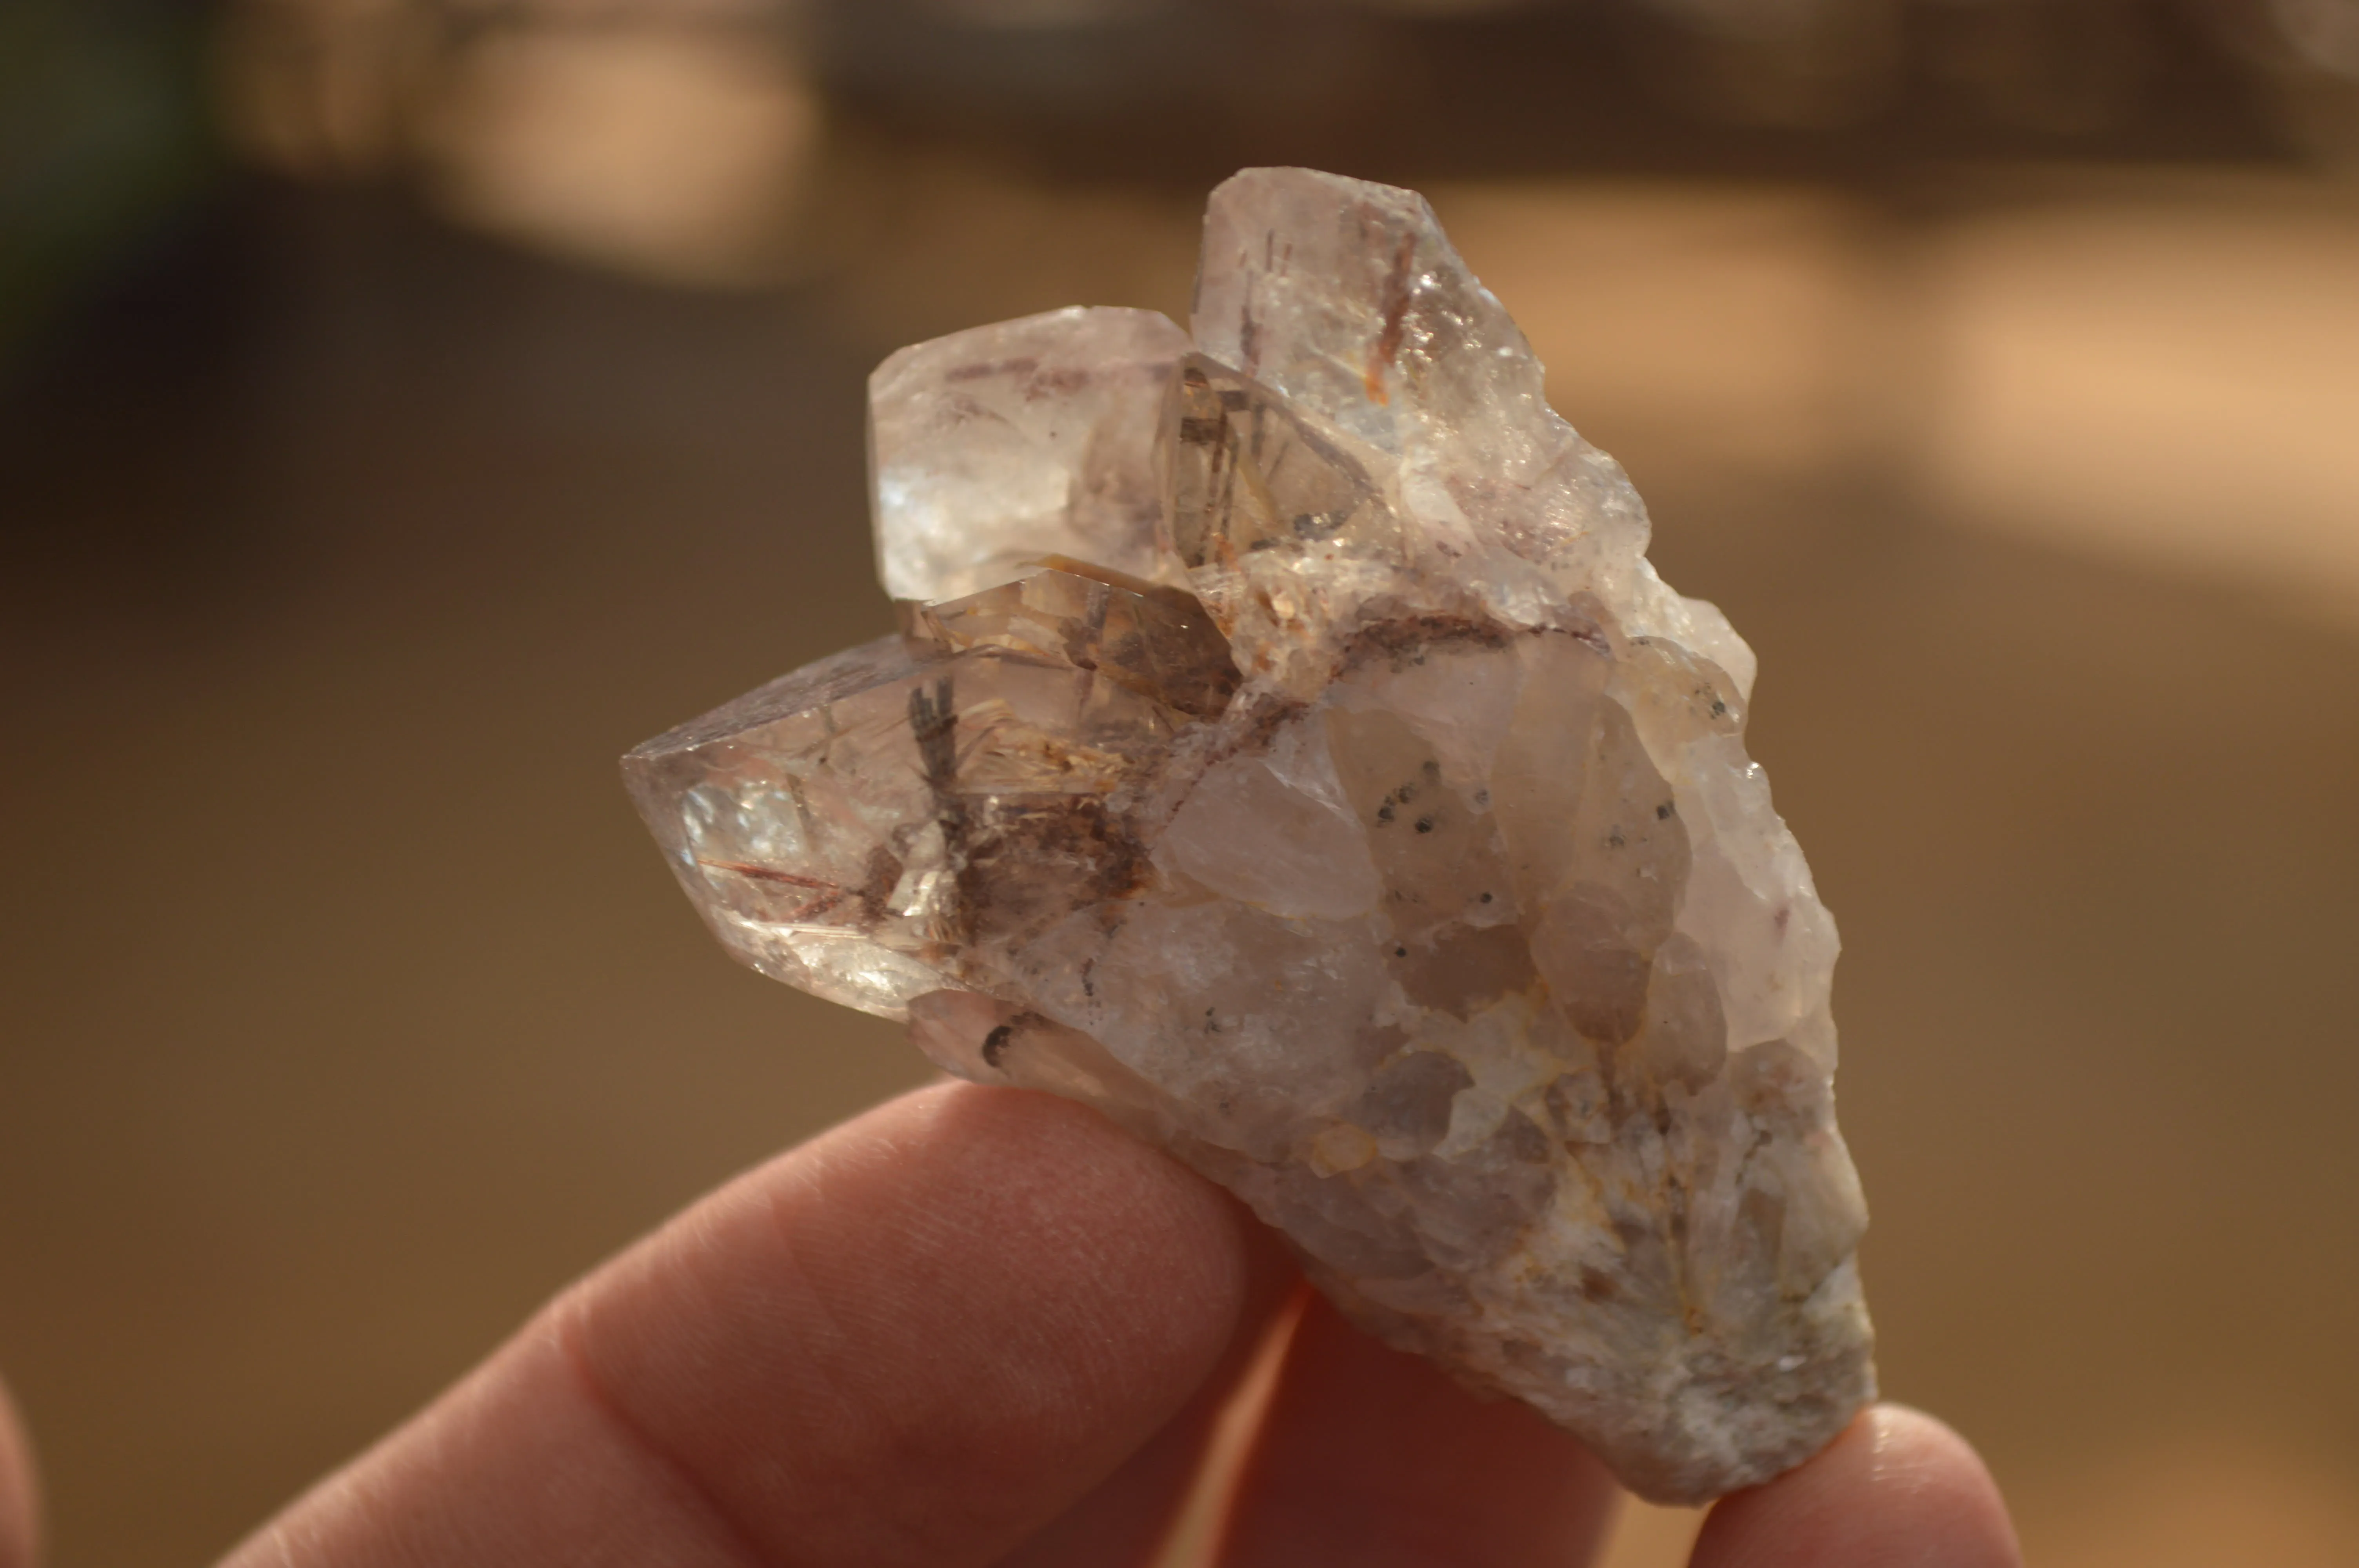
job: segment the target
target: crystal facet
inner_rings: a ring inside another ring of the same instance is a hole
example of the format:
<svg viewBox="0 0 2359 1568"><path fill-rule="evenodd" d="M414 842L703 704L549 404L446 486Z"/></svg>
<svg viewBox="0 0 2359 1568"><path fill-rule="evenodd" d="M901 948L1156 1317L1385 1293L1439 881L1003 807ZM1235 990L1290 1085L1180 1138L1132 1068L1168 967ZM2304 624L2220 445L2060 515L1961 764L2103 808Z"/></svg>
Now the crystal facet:
<svg viewBox="0 0 2359 1568"><path fill-rule="evenodd" d="M1360 1324L1574 1430L1644 1496L1692 1502L1767 1477L1816 1452L1875 1391L1854 1254L1866 1213L1832 1114L1834 926L1743 741L1753 657L1715 608L1671 592L1646 562L1647 514L1621 470L1545 405L1538 362L1415 194L1299 169L1246 171L1212 198L1191 338L1149 312L1076 308L904 349L871 379L879 565L904 631L790 675L630 753L625 777L686 890L730 951L767 975L891 1018L950 1072L1078 1098L1229 1186L1292 1241L1315 1281Z"/></svg>
<svg viewBox="0 0 2359 1568"><path fill-rule="evenodd" d="M1155 416L1172 364L1190 346L1185 333L1158 313L1136 309L1075 308L976 329L902 349L872 375L871 474L880 578L896 600L926 601L960 597L997 584L1045 555L1060 554L1142 577L1156 571Z"/></svg>

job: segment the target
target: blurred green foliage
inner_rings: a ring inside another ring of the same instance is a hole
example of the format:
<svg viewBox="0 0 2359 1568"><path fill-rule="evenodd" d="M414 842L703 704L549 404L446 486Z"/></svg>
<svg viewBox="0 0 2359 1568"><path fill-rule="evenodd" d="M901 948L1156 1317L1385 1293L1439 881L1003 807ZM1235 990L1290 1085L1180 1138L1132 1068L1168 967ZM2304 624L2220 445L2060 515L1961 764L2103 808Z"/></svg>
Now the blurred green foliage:
<svg viewBox="0 0 2359 1568"><path fill-rule="evenodd" d="M53 321L173 221L216 178L223 163L205 100L206 7L165 0L7 0L0 5L0 373L18 360Z"/></svg>

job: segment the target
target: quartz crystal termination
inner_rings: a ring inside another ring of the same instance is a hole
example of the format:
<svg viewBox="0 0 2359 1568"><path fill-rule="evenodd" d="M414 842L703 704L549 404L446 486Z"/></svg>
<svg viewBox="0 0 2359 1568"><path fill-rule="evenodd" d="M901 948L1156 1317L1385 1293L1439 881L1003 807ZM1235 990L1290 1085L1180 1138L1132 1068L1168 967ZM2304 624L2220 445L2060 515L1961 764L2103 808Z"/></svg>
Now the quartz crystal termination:
<svg viewBox="0 0 2359 1568"><path fill-rule="evenodd" d="M1191 336L1150 312L1077 308L957 334L896 353L872 377L872 459L880 568L904 631L795 672L631 752L625 778L682 884L728 950L766 975L894 1019L950 1072L1080 1098L1230 1187L1291 1239L1316 1281L1359 1324L1481 1388L1523 1399L1584 1439L1642 1496L1690 1503L1771 1476L1816 1452L1875 1391L1855 1257L1865 1207L1832 1114L1834 927L1742 741L1754 659L1716 609L1668 589L1646 562L1647 514L1619 468L1547 407L1538 362L1414 193L1305 170L1256 169L1221 186L1208 213Z"/></svg>

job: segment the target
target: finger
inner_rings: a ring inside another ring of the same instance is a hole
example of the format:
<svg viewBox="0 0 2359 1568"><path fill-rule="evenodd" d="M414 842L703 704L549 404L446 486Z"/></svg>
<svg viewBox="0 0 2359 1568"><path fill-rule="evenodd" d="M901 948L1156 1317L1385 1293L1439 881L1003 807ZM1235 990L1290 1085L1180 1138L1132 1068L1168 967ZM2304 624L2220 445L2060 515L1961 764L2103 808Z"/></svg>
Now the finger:
<svg viewBox="0 0 2359 1568"><path fill-rule="evenodd" d="M1901 1406L1881 1405L1864 1412L1832 1444L1799 1467L1770 1482L1723 1499L1708 1515L1691 1558L1691 1568L2021 1568L2022 1558L2003 1501L1984 1465L1965 1441L1935 1419Z"/></svg>
<svg viewBox="0 0 2359 1568"><path fill-rule="evenodd" d="M1332 1561L1372 1568L1444 1562L1468 1568L1587 1563L1610 1517L1615 1494L1605 1470L1578 1442L1518 1402L1476 1399L1423 1359L1389 1350L1351 1326L1323 1300L1312 1304L1298 1334L1230 1525L1224 1566L1248 1568Z"/></svg>
<svg viewBox="0 0 2359 1568"><path fill-rule="evenodd" d="M38 1494L30 1448L20 1419L5 1385L0 1385L0 1568L29 1568L37 1558L38 1542Z"/></svg>
<svg viewBox="0 0 2359 1568"><path fill-rule="evenodd" d="M1222 1362L1184 1408L1109 1478L1004 1559L997 1568L1115 1568L1158 1562L1182 1508L1198 1496L1214 1440L1244 1413L1258 1420L1259 1409L1242 1412L1234 1408L1247 1378L1255 1372L1279 1319L1289 1316L1290 1297L1299 1286L1299 1271L1273 1234L1256 1226L1256 1274L1238 1328ZM1238 1437L1249 1442L1250 1429Z"/></svg>
<svg viewBox="0 0 2359 1568"><path fill-rule="evenodd" d="M981 1564L1002 1553L1100 1483L1180 1408L1223 1354L1252 1273L1248 1224L1226 1195L1082 1108L1038 1095L961 1086L919 1090L738 1180L562 1297L462 1386L248 1545L238 1564L436 1564L855 1563L884 1565Z"/></svg>

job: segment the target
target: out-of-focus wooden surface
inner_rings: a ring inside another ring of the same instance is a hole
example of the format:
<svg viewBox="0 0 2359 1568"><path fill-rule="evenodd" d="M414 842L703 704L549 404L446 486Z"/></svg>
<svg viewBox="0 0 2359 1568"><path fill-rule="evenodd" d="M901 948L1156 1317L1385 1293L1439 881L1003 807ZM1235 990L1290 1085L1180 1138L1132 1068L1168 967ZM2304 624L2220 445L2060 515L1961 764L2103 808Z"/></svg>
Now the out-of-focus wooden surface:
<svg viewBox="0 0 2359 1568"><path fill-rule="evenodd" d="M896 1031L735 969L696 925L623 800L614 758L646 733L888 623L867 568L861 425L865 369L906 338L1076 300L1183 308L1200 196L911 157L874 169L858 263L783 291L709 296L616 280L451 232L386 194L259 189L185 243L195 260L37 390L38 426L10 449L1 670L12 730L0 1056L0 1354L44 1451L60 1568L201 1558L431 1395L559 1285L718 1179L921 1077ZM1568 416L1625 460L1654 507L1665 574L1726 608L1763 657L1752 739L1844 930L1843 1115L1875 1211L1865 1260L1889 1393L1944 1414L1983 1447L2015 1498L2034 1561L2057 1567L2359 1562L2359 208L2334 187L2280 175L1959 175L1905 210L1808 183L1467 178L1432 190L1464 252L1532 331ZM1691 1519L1642 1511L1616 1543L1620 1568L1673 1563Z"/></svg>

